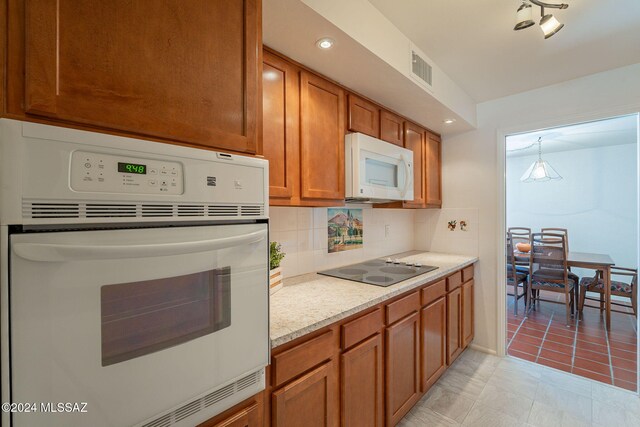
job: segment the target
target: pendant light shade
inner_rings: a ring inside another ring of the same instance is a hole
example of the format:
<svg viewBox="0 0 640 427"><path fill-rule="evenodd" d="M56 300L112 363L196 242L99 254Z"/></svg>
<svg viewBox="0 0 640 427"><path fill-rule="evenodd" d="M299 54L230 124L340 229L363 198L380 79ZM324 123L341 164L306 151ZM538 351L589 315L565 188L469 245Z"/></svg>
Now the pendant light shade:
<svg viewBox="0 0 640 427"><path fill-rule="evenodd" d="M535 24L532 18L532 7L530 4L523 2L521 6L517 10L516 21L516 25L514 26L514 30L521 30L529 27Z"/></svg>
<svg viewBox="0 0 640 427"><path fill-rule="evenodd" d="M525 172L520 179L523 182L542 182L552 180L558 180L562 178L549 163L543 160L541 156L541 136L538 140L538 151L539 157Z"/></svg>
<svg viewBox="0 0 640 427"><path fill-rule="evenodd" d="M562 24L551 14L547 14L541 19L540 24L541 29L546 39L554 35L564 27L564 24Z"/></svg>

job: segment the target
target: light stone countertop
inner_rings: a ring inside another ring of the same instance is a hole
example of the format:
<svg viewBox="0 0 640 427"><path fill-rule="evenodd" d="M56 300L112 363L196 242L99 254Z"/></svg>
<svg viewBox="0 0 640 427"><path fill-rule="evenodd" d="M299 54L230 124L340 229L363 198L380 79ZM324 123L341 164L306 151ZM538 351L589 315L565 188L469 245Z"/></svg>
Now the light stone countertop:
<svg viewBox="0 0 640 427"><path fill-rule="evenodd" d="M341 320L367 308L378 304L393 297L419 287L427 282L436 280L477 261L477 257L417 251L412 251L390 256L404 262L420 262L424 265L430 265L440 267L435 270L406 280L388 287L375 286L311 273L286 279L282 288L270 297L270 333L272 349L276 347Z"/></svg>

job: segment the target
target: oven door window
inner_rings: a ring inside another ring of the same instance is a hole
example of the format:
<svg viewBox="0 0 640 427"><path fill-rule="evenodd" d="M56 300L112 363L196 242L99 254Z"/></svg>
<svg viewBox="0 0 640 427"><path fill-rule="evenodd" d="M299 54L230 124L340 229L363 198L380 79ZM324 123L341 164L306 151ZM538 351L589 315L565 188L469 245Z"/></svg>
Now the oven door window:
<svg viewBox="0 0 640 427"><path fill-rule="evenodd" d="M107 366L177 345L228 327L231 323L230 267L226 267L182 276L152 280L106 285L101 287L101 332L102 366Z"/></svg>

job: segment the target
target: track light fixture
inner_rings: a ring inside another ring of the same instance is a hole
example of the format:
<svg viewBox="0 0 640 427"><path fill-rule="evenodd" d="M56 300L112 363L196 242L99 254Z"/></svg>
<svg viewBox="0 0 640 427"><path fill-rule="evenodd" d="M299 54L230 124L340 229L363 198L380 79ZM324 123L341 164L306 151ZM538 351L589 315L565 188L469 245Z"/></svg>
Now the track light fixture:
<svg viewBox="0 0 640 427"><path fill-rule="evenodd" d="M522 30L535 24L532 17L532 7L531 3L541 7L541 14L540 27L546 39L557 33L564 25L559 22L552 14L545 14L545 8L567 9L570 5L566 4L552 4L546 3L536 0L523 0L522 4L517 10L515 30Z"/></svg>

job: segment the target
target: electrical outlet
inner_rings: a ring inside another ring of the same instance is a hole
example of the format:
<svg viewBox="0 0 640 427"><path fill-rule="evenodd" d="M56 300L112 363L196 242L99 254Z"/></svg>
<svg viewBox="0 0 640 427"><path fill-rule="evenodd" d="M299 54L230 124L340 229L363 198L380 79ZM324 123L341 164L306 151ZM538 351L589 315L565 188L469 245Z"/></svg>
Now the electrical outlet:
<svg viewBox="0 0 640 427"><path fill-rule="evenodd" d="M390 224L385 224L385 238L389 237L390 233Z"/></svg>

